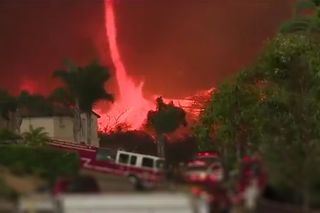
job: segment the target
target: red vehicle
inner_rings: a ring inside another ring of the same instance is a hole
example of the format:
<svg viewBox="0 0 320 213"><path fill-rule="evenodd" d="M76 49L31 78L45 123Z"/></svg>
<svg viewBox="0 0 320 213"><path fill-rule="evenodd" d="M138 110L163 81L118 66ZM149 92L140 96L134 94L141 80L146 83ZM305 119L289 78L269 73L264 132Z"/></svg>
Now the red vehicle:
<svg viewBox="0 0 320 213"><path fill-rule="evenodd" d="M205 161L199 160L196 160L189 162L184 172L183 177L186 182L191 183L205 184L209 182L218 182L222 180L223 176L223 170L221 165L220 162L213 162L209 164Z"/></svg>
<svg viewBox="0 0 320 213"><path fill-rule="evenodd" d="M220 161L218 156L217 152L213 151L198 151L200 152L196 152L193 159L196 160L200 160L206 162L206 163L208 166L213 163L218 162Z"/></svg>
<svg viewBox="0 0 320 213"><path fill-rule="evenodd" d="M131 152L121 151L114 151L109 149L103 148L99 148L90 146L55 140L55 141L50 142L50 146L61 149L77 152L81 160L81 164L82 168L88 169L100 172L113 173L111 174L122 175L127 176L134 184L142 182L147 183L155 183L161 180L164 176L163 165L164 161L160 158L155 156L140 154Z"/></svg>
<svg viewBox="0 0 320 213"><path fill-rule="evenodd" d="M218 153L214 151L210 150L206 151L200 151L195 153L195 158L199 158L214 157L218 157Z"/></svg>
<svg viewBox="0 0 320 213"><path fill-rule="evenodd" d="M184 181L190 183L205 184L203 183L210 182L218 182L222 180L223 176L223 169L220 161L216 152L214 151L201 151L194 154L193 160L189 161L184 169L183 176Z"/></svg>

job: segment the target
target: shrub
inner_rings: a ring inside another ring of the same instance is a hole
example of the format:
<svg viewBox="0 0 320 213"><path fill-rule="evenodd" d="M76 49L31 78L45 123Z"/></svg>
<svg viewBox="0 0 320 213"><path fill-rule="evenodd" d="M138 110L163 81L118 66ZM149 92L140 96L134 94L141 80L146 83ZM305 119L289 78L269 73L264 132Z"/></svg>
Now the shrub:
<svg viewBox="0 0 320 213"><path fill-rule="evenodd" d="M8 167L11 171L16 172L20 174L24 174L28 173L40 176L50 181L54 180L57 176L64 175L74 175L78 172L80 165L79 157L76 153L68 152L60 150L55 150L48 147L34 147L18 145L13 145L9 146L1 145L0 148L0 165Z"/></svg>
<svg viewBox="0 0 320 213"><path fill-rule="evenodd" d="M32 146L45 146L49 140L48 133L46 132L44 127L33 128L33 126L30 126L28 132L24 132L22 135L25 143Z"/></svg>
<svg viewBox="0 0 320 213"><path fill-rule="evenodd" d="M13 143L20 139L21 139L21 137L15 133L7 129L0 129L0 143Z"/></svg>

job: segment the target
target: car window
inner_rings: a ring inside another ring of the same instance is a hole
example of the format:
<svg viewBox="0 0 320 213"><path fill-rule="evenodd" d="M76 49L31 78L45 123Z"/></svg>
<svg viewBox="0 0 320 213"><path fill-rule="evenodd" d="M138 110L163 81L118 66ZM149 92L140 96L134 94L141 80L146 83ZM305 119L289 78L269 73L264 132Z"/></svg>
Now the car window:
<svg viewBox="0 0 320 213"><path fill-rule="evenodd" d="M132 155L130 159L130 165L136 165L137 157Z"/></svg>
<svg viewBox="0 0 320 213"><path fill-rule="evenodd" d="M154 162L155 161L151 158L145 157L143 157L142 164L143 167L146 167L153 168Z"/></svg>
<svg viewBox="0 0 320 213"><path fill-rule="evenodd" d="M121 153L119 156L119 162L125 164L127 164L129 160L129 155Z"/></svg>

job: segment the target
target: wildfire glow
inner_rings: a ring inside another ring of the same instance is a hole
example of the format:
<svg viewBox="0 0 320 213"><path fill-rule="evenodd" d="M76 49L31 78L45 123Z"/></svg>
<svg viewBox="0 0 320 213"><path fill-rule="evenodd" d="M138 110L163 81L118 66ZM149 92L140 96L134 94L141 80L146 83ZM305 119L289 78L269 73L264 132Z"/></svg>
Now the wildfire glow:
<svg viewBox="0 0 320 213"><path fill-rule="evenodd" d="M32 80L28 79L23 79L21 83L20 82L20 86L19 91L28 91L30 93L35 93L33 92L37 91L37 87L36 83Z"/></svg>
<svg viewBox="0 0 320 213"><path fill-rule="evenodd" d="M102 116L99 120L99 130L106 131L120 124L126 124L132 129L139 129L146 119L148 111L154 109L155 107L154 101L151 101L143 97L142 87L143 89L143 81L138 85L136 85L132 78L127 73L124 65L122 61L120 52L117 43L117 36L116 21L114 0L105 0L105 10L106 36L108 40L111 57L115 70L116 79L120 93L115 97L115 101L112 105L110 110L106 113L102 113L99 109L95 111ZM187 112L194 113L190 108L192 101L185 99L180 100L178 99L173 100L164 98L165 102L173 101L173 104L184 107Z"/></svg>
<svg viewBox="0 0 320 213"><path fill-rule="evenodd" d="M116 78L119 90L119 94L111 108L106 115L102 115L99 122L102 124L108 124L108 126L114 126L121 123L125 123L129 125L132 129L138 129L142 124L146 118L148 111L154 107L154 104L143 97L142 89L143 83L142 81L139 85L136 85L132 78L129 77L123 64L117 43L117 32L115 20L115 9L113 0L105 0L105 18L107 37L111 56L115 69ZM99 125L100 127L104 128L103 126Z"/></svg>

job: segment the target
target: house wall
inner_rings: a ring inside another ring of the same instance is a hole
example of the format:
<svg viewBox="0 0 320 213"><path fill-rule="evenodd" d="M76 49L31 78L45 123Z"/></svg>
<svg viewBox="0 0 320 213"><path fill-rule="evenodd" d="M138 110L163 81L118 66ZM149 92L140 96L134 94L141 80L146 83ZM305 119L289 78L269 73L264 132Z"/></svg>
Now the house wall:
<svg viewBox="0 0 320 213"><path fill-rule="evenodd" d="M31 126L34 128L43 127L48 134L49 137L54 137L54 119L51 117L26 117L28 118L23 118L22 121L20 128L20 132L22 133L24 132L28 132Z"/></svg>
<svg viewBox="0 0 320 213"><path fill-rule="evenodd" d="M48 136L54 139L69 141L74 141L73 134L73 118L66 116L55 116L53 117L47 117L23 118L22 123L20 128L20 132L24 132L29 131L29 126L31 125L35 128L40 127L44 127L45 131L48 132ZM91 132L92 140L91 145L95 146L99 146L99 140L97 132L97 116L92 114L91 116L92 122L92 127ZM86 116L83 112L81 115L81 120L82 130L80 136L80 142L86 142L87 136L87 129Z"/></svg>
<svg viewBox="0 0 320 213"><path fill-rule="evenodd" d="M97 119L98 119L96 115L92 114L91 115L92 122L91 131L91 144L94 146L99 146L99 140L97 130L98 130L97 123ZM81 119L82 131L80 135L81 139L81 141L86 142L87 132L87 118L85 113L82 113L81 115Z"/></svg>
<svg viewBox="0 0 320 213"><path fill-rule="evenodd" d="M57 117L53 117L54 125L54 138L57 139L61 140L72 141L74 140L73 135L73 119L72 117L62 116L55 116Z"/></svg>

